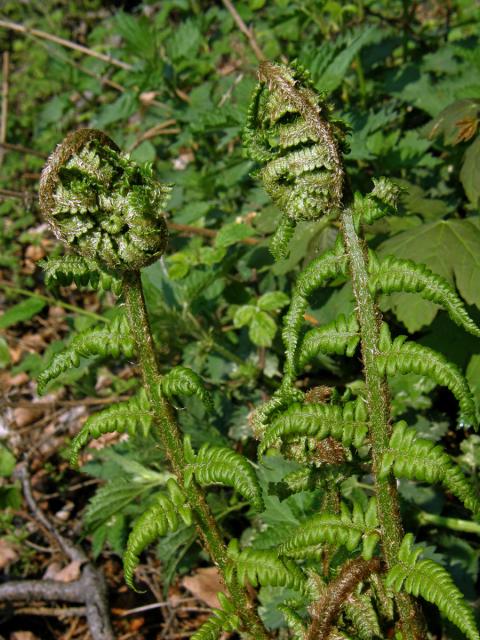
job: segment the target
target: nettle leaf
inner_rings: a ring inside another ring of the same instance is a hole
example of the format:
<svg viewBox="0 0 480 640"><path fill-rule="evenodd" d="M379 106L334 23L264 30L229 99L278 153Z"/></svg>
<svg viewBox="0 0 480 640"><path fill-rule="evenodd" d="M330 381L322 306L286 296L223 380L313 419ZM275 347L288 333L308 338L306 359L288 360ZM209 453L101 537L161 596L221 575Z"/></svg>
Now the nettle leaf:
<svg viewBox="0 0 480 640"><path fill-rule="evenodd" d="M250 237L255 234L255 230L250 226L244 223L237 223L233 223L225 224L219 231L215 239L215 245L217 248L231 246L229 245L237 244L246 238Z"/></svg>
<svg viewBox="0 0 480 640"><path fill-rule="evenodd" d="M480 199L480 136L478 136L474 142L470 146L465 153L464 160L460 174L460 179L465 190L465 192L473 207L478 207Z"/></svg>
<svg viewBox="0 0 480 640"><path fill-rule="evenodd" d="M278 291L273 291L265 294L260 297L257 302L259 308L264 311L276 311L280 309L289 303L289 297L285 293Z"/></svg>
<svg viewBox="0 0 480 640"><path fill-rule="evenodd" d="M235 327L240 328L250 323L256 312L256 307L252 305L246 305L239 307L236 311L233 319Z"/></svg>
<svg viewBox="0 0 480 640"><path fill-rule="evenodd" d="M249 331L249 337L255 345L266 347L271 346L277 330L276 324L273 318L263 311L260 311L255 313L251 321Z"/></svg>
<svg viewBox="0 0 480 640"><path fill-rule="evenodd" d="M378 252L381 256L394 255L398 258L416 260L420 256L423 263L436 274L444 278L452 285L456 284L460 293L468 304L474 304L480 308L480 289L477 285L480 275L480 217L474 216L464 219L439 220L403 232L394 236L380 245ZM408 330L413 333L434 320L439 308L430 302L408 294L394 294L385 302L385 306L392 309L399 320L404 323Z"/></svg>

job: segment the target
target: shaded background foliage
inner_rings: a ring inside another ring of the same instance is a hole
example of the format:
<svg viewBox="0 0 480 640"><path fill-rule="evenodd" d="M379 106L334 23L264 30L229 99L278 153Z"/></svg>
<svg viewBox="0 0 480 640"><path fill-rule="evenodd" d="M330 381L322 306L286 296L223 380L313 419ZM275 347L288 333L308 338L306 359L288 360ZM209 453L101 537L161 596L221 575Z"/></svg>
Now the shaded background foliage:
<svg viewBox="0 0 480 640"><path fill-rule="evenodd" d="M64 310L61 329L48 339L46 351L31 350L13 358L12 348L25 332L43 324L61 297L55 287L47 288L35 260L46 252L61 252L40 220L36 200L37 177L46 156L72 127L91 126L105 130L136 162L150 162L161 180L175 184L167 210L172 233L167 256L144 271L143 278L161 363L190 366L208 381L217 411L209 416L195 399L187 401L179 419L196 447L205 442L226 444L253 454L248 414L278 386L283 355L279 326L296 272L306 260L333 245L337 232L335 221L298 224L288 257L274 265L267 242L278 223L279 213L252 175L256 166L242 155L241 136L258 60L225 4L192 0L135 3L67 2L20 3L4 1L0 19L54 34L112 56L122 64L113 64L0 24L0 47L8 53L8 113L5 142L25 148L0 150L0 284L5 312L0 318L0 364L10 377L25 372L34 381L50 357L78 331L92 323L98 310L88 293L63 289L74 308ZM430 2L251 0L234 4L267 58L297 59L310 70L316 88L326 93L351 130L348 169L354 190L369 190L374 176L388 175L404 188L400 216L383 219L368 228L369 243L381 254L419 260L455 284L477 322L480 317L480 133L480 45L478 39L480 7L469 0ZM165 483L164 465L148 442L125 441L87 458L82 471L105 481L83 513L83 533L91 543L93 555L122 552L129 523L140 513L153 488ZM404 480L399 486L409 527L438 548L430 552L453 572L462 590L473 599L478 585L479 533L451 532L441 517L467 518L466 513L435 489ZM259 467L267 510L252 521L247 506L225 492L217 492L213 506L228 531L240 532L258 548L271 548L320 503L319 491L286 496L281 480L294 463L275 457L265 458ZM439 350L464 369L480 402L480 343L453 324L435 305L405 293L386 298L382 306L399 333L406 327L419 342ZM454 402L421 376L398 376L393 381L395 415L408 419L410 410L417 409L414 426L425 437L444 441L474 479L480 462L480 437L457 438ZM60 381L69 391L52 386L51 392L72 399L129 395L135 382L122 359L107 369L103 362L83 360L77 370ZM168 537L157 549L165 590L178 573L188 572L204 560L192 544L193 532L186 527ZM306 388L331 383L357 390L360 364L323 356L303 381ZM314 326L354 309L350 286L340 281L317 296L306 318ZM3 447L0 470L6 480L0 488L1 506L18 507L20 497L9 477L15 458ZM260 593L265 620L275 629L284 623L274 605L279 593L264 588ZM346 477L341 489L346 497L363 493L364 477ZM9 401L34 394L36 385L10 390ZM3 528L13 536L14 512L4 512ZM114 317L113 298L105 292L100 307ZM45 463L57 466L62 454L56 450ZM18 458L23 446L14 439L9 446ZM438 620L432 622L432 632L440 633ZM442 637L457 637L447 629ZM86 498L76 508L80 515Z"/></svg>

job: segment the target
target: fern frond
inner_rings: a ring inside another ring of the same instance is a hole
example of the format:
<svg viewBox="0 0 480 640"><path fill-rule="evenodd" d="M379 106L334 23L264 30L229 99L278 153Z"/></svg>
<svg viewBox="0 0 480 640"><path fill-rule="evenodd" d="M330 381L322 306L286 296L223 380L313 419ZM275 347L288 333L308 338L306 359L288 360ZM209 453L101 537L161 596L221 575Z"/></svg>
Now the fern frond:
<svg viewBox="0 0 480 640"><path fill-rule="evenodd" d="M123 561L125 580L129 587L136 590L133 581L134 572L139 562L140 555L144 549L158 538L164 536L169 532L175 532L180 525L179 514L186 524L191 524L191 512L185 505L186 500L183 496L183 509L179 509L178 500L161 492L156 496L154 501L135 522L127 542L126 550L123 557ZM166 483L171 495L174 491L171 484L176 485L176 493L181 491L172 478Z"/></svg>
<svg viewBox="0 0 480 640"><path fill-rule="evenodd" d="M296 225L295 221L283 215L278 226L270 240L269 245L269 249L271 253L276 261L287 257L289 244L294 234Z"/></svg>
<svg viewBox="0 0 480 640"><path fill-rule="evenodd" d="M283 615L288 626L295 635L293 640L300 640L304 638L304 634L306 630L306 626L300 615L290 606L284 603L278 605L277 608Z"/></svg>
<svg viewBox="0 0 480 640"><path fill-rule="evenodd" d="M240 625L240 621L237 615L231 612L227 613L220 609L214 609L214 613L210 617L191 637L191 640L220 640L223 636L223 632L232 632L238 629Z"/></svg>
<svg viewBox="0 0 480 640"><path fill-rule="evenodd" d="M385 620L393 620L394 616L394 608L393 593L385 584L383 577L375 573L370 576L370 583L377 607L380 614Z"/></svg>
<svg viewBox="0 0 480 640"><path fill-rule="evenodd" d="M76 335L62 351L54 356L51 362L38 378L38 393L43 393L47 384L68 369L78 366L82 357L107 356L117 357L122 354L130 358L134 353L135 347L129 328L127 318L122 314L109 323L97 328L89 329Z"/></svg>
<svg viewBox="0 0 480 640"><path fill-rule="evenodd" d="M379 538L379 534L376 529L378 524L375 499L371 498L366 514L357 502L353 502L353 512L351 512L345 503L341 503L341 514L322 513L309 518L300 524L292 536L279 546L278 552L282 555L298 558L304 557L304 551L326 543L338 546L345 546L348 551L353 551L363 539L363 555L366 560L371 559L376 544Z"/></svg>
<svg viewBox="0 0 480 640"><path fill-rule="evenodd" d="M266 449L281 442L288 438L303 437L314 437L320 440L329 437L339 440L344 446L349 446L353 443L356 448L360 447L365 439L368 430L366 409L364 402L360 399L354 402L346 403L343 407L329 404L294 404L286 411L277 417L267 429L259 448L259 453L263 453Z"/></svg>
<svg viewBox="0 0 480 640"><path fill-rule="evenodd" d="M286 376L280 388L276 390L272 397L255 411L253 412L251 420L252 428L257 439L261 439L267 425L274 415L294 402L302 402L304 396L303 392L292 385L290 379Z"/></svg>
<svg viewBox="0 0 480 640"><path fill-rule="evenodd" d="M480 499L475 493L474 489L459 467L448 454L446 454L441 446L432 441L418 437L416 430L408 426L406 422L401 421L394 426L388 449L383 456L379 471L379 478L385 478L392 468L395 476L432 483L441 483L465 504L474 513L480 513Z"/></svg>
<svg viewBox="0 0 480 640"><path fill-rule="evenodd" d="M333 321L323 326L312 329L306 333L299 348L298 361L298 366L301 369L320 353L328 354L353 356L360 340L359 327L355 314L353 313L347 318L342 314Z"/></svg>
<svg viewBox="0 0 480 640"><path fill-rule="evenodd" d="M344 604L344 610L346 615L352 623L356 633L357 640L372 640L375 638L382 638L382 634L379 623L378 616L369 594L363 594L358 596L353 596Z"/></svg>
<svg viewBox="0 0 480 640"><path fill-rule="evenodd" d="M114 276L107 273L99 269L97 264L93 261L78 255L69 254L55 258L50 258L39 262L40 266L43 268L45 276L45 282L47 286L66 286L74 283L78 287L84 287L89 286L95 289L110 290L116 295L120 295L122 288L122 281Z"/></svg>
<svg viewBox="0 0 480 640"><path fill-rule="evenodd" d="M275 550L260 550L249 548L239 551L237 541L233 539L228 548L229 554L234 561L231 571L236 570L238 579L241 585L250 582L254 587L259 586L285 587L306 594L307 590L307 578L294 561L280 558Z"/></svg>
<svg viewBox="0 0 480 640"><path fill-rule="evenodd" d="M103 434L112 432L123 433L127 432L132 435L140 431L143 435L147 435L151 426L153 418L145 390L141 389L137 394L125 401L113 404L88 418L81 430L74 439L71 446L70 463L73 467L77 465L79 452L91 439L99 438Z"/></svg>
<svg viewBox="0 0 480 640"><path fill-rule="evenodd" d="M467 381L457 366L449 361L441 354L431 349L413 342L406 342L406 336L398 336L392 342L388 326L384 323L381 328L379 345L381 352L377 357L377 367L382 374L393 375L398 372L403 374L414 373L427 376L440 385L445 386L454 394L460 404L460 426L477 425L477 420L474 400Z"/></svg>
<svg viewBox="0 0 480 640"><path fill-rule="evenodd" d="M412 549L414 539L412 534L407 534L402 541L398 557L398 563L393 566L388 573L386 583L396 591L402 590L415 596L421 596L426 600L437 606L441 613L464 633L469 640L480 640L480 635L477 630L473 613L470 607L466 603L462 594L454 583L449 573L440 565L429 559L418 560L419 555L423 552L422 548Z"/></svg>
<svg viewBox="0 0 480 640"><path fill-rule="evenodd" d="M285 317L282 335L286 353L285 371L295 377L295 355L303 320L308 304L308 296L331 280L346 273L347 265L347 259L342 241L338 240L334 249L314 259L298 277L292 296L290 307Z"/></svg>
<svg viewBox="0 0 480 640"><path fill-rule="evenodd" d="M193 477L202 486L217 484L229 486L233 488L250 502L257 510L262 511L264 507L260 485L253 467L245 457L226 447L214 446L207 444L202 445L197 455L193 454L188 436L185 440L186 459L188 463L184 473L184 480L187 487Z"/></svg>
<svg viewBox="0 0 480 640"><path fill-rule="evenodd" d="M172 369L162 378L161 385L161 390L166 396L170 398L175 395L189 397L196 395L210 411L213 409L213 402L210 394L204 385L202 378L195 372L189 368L181 366L177 366Z"/></svg>
<svg viewBox="0 0 480 640"><path fill-rule="evenodd" d="M463 303L457 294L453 286L445 279L434 273L425 265L416 263L410 260L403 260L392 256L388 256L380 262L372 251L369 259L370 279L369 285L373 292L380 292L388 294L399 292L414 293L419 293L423 298L441 306L446 310L453 322L476 336L480 336L480 329L473 321L468 314Z"/></svg>
<svg viewBox="0 0 480 640"><path fill-rule="evenodd" d="M397 213L398 201L402 189L388 178L382 177L377 179L373 178L374 187L371 193L366 196L356 193L354 201L354 218L356 226L362 223L371 224L377 220L387 215L393 215Z"/></svg>

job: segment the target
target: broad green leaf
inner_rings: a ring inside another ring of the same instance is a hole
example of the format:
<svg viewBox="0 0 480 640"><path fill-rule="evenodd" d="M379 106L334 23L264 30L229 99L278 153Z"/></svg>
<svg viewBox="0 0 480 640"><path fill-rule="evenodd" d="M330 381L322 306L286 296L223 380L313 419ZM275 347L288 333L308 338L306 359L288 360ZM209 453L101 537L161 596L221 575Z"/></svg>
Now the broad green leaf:
<svg viewBox="0 0 480 640"><path fill-rule="evenodd" d="M235 314L234 319L234 323L235 327L239 328L246 325L250 323L256 312L256 307L249 305L245 305L238 308Z"/></svg>
<svg viewBox="0 0 480 640"><path fill-rule="evenodd" d="M15 305L7 310L0 318L0 329L4 329L18 323L27 321L37 314L46 306L46 302L36 297L31 297Z"/></svg>
<svg viewBox="0 0 480 640"><path fill-rule="evenodd" d="M461 295L468 304L474 304L480 308L480 288L478 284L480 276L480 216L463 219L440 220L413 228L396 235L380 245L379 252L382 256L391 255L424 263L434 272L442 276L457 287ZM391 308L399 320L404 323L410 332L418 331L422 327L431 323L437 314L438 307L414 294L394 294L386 299L385 306Z"/></svg>
<svg viewBox="0 0 480 640"><path fill-rule="evenodd" d="M226 247L230 245L235 244L246 238L255 234L255 231L249 225L242 223L230 223L223 226L219 231L215 239L215 247Z"/></svg>
<svg viewBox="0 0 480 640"><path fill-rule="evenodd" d="M10 476L13 471L15 467L16 461L15 457L4 444L0 442L0 477L6 477Z"/></svg>
<svg viewBox="0 0 480 640"><path fill-rule="evenodd" d="M289 303L289 297L285 293L278 291L272 291L274 292L269 292L263 295L259 298L257 303L259 308L264 311L275 311L283 307Z"/></svg>
<svg viewBox="0 0 480 640"><path fill-rule="evenodd" d="M10 352L6 341L4 337L0 337L0 369L5 367L9 365L11 361Z"/></svg>
<svg viewBox="0 0 480 640"><path fill-rule="evenodd" d="M465 138L462 134L466 121L475 121L480 111L480 101L471 99L464 99L455 101L434 118L425 131L431 139L442 135L446 144L453 145L458 143Z"/></svg>
<svg viewBox="0 0 480 640"><path fill-rule="evenodd" d="M460 174L460 179L465 190L467 196L474 207L478 206L480 202L480 136L477 136L476 140L470 145L465 154L464 160Z"/></svg>
<svg viewBox="0 0 480 640"><path fill-rule="evenodd" d="M275 321L264 311L259 311L254 315L250 324L249 336L253 343L259 346L269 346L271 345L277 329Z"/></svg>
<svg viewBox="0 0 480 640"><path fill-rule="evenodd" d="M173 34L169 37L167 49L170 56L175 60L179 60L185 58L194 57L198 51L202 39L202 35L199 29L193 20L190 19L184 22L174 29Z"/></svg>

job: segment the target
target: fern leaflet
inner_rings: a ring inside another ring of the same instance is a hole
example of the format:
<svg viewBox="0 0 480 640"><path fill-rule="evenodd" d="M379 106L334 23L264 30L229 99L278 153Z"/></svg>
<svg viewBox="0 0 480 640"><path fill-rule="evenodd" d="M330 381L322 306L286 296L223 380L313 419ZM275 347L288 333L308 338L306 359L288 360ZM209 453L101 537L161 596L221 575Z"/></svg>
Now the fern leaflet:
<svg viewBox="0 0 480 640"><path fill-rule="evenodd" d="M234 561L229 570L231 575L236 569L239 584L246 584L247 580L254 586L279 586L289 588L307 595L307 581L304 574L294 561L287 559L280 559L275 550L260 550L249 548L239 551L237 540L232 540L228 547L229 555Z"/></svg>
<svg viewBox="0 0 480 640"><path fill-rule="evenodd" d="M388 294L397 292L418 293L428 300L443 307L448 313L452 321L474 335L480 336L480 328L475 324L466 311L463 303L454 289L447 280L434 273L423 264L418 264L410 260L402 260L390 255L380 262L372 251L369 259L370 277L370 286L373 291L380 291Z"/></svg>
<svg viewBox="0 0 480 640"><path fill-rule="evenodd" d="M407 534L402 541L398 557L399 563L393 566L388 573L386 582L388 586L392 587L397 591L403 590L415 596L419 595L429 602L436 605L443 615L459 628L470 640L480 640L480 635L477 630L473 613L465 601L462 594L455 585L449 573L440 565L429 559L418 560L419 555L423 552L422 548L412 549L414 539L412 534Z"/></svg>
<svg viewBox="0 0 480 640"><path fill-rule="evenodd" d="M357 226L361 223L371 224L377 220L387 215L393 215L397 213L398 199L401 191L400 187L387 178L383 177L377 179L373 178L374 188L366 197L356 192L354 202L354 218Z"/></svg>
<svg viewBox="0 0 480 640"><path fill-rule="evenodd" d="M382 638L382 633L380 628L377 614L369 594L364 594L357 596L352 596L344 605L345 614L351 621L355 629L358 640L371 640L375 638Z"/></svg>
<svg viewBox="0 0 480 640"><path fill-rule="evenodd" d="M408 427L405 421L401 421L395 425L390 441L388 451L384 454L379 471L379 478L385 478L392 468L396 477L405 477L409 479L432 483L440 482L464 503L471 510L475 513L480 513L480 500L475 494L473 487L450 456L443 451L443 447L429 440L418 437L415 429Z"/></svg>
<svg viewBox="0 0 480 640"><path fill-rule="evenodd" d="M314 437L320 439L331 437L341 442L345 446L349 446L353 443L357 449L361 446L366 437L368 429L366 408L363 401L360 399L354 402L346 403L343 407L329 404L294 404L275 419L265 432L259 451L260 455L271 446L278 446L282 439L300 437Z"/></svg>
<svg viewBox="0 0 480 640"><path fill-rule="evenodd" d="M82 357L103 356L110 356L117 357L122 354L130 358L134 353L134 343L130 333L127 318L123 314L109 323L98 328L89 329L75 336L61 353L56 354L50 364L38 377L38 393L43 393L47 384L68 369L78 366Z"/></svg>
<svg viewBox="0 0 480 640"><path fill-rule="evenodd" d="M299 368L301 369L320 353L353 356L360 340L359 327L355 314L353 312L348 319L342 314L335 320L323 326L312 329L306 333L301 344L299 349L298 360Z"/></svg>
<svg viewBox="0 0 480 640"><path fill-rule="evenodd" d="M120 295L122 288L122 284L121 280L99 269L95 261L84 258L78 255L71 254L55 258L49 258L39 263L44 270L45 278L45 282L47 286L53 286L57 285L64 286L70 285L73 281L79 287L84 287L89 286L95 289L110 290L116 295Z"/></svg>
<svg viewBox="0 0 480 640"><path fill-rule="evenodd" d="M71 453L70 462L72 466L77 466L79 451L93 438L99 438L102 434L114 432L135 434L141 431L146 437L152 424L152 415L149 402L145 391L142 389L129 400L114 404L101 411L90 416L84 424L81 430L74 439L71 446Z"/></svg>
<svg viewBox="0 0 480 640"><path fill-rule="evenodd" d="M203 381L199 375L191 369L181 366L177 366L170 370L161 380L161 389L164 394L170 398L175 395L190 397L195 395L201 400L208 409L213 409L213 404L211 396L205 387Z"/></svg>
<svg viewBox="0 0 480 640"><path fill-rule="evenodd" d="M459 402L461 415L460 420L461 426L465 427L470 424L477 425L477 420L474 400L468 384L458 367L449 361L441 354L431 349L413 342L406 342L406 336L398 336L392 342L388 326L383 323L380 334L380 346L381 352L377 358L377 364L379 371L383 374L393 375L398 372L404 374L411 372L429 377L438 384L447 387L455 396Z"/></svg>
<svg viewBox="0 0 480 640"><path fill-rule="evenodd" d="M186 499L174 480L170 479L167 484L170 495L163 493L156 495L153 504L137 519L129 536L123 559L125 581L130 588L136 590L133 583L134 572L139 562L140 555L144 549L158 538L177 530L180 524L179 515L186 524L191 525L191 510L185 506Z"/></svg>
<svg viewBox="0 0 480 640"><path fill-rule="evenodd" d="M341 514L323 513L313 516L301 524L289 539L280 545L279 550L280 554L298 558L309 556L311 551L326 543L338 546L345 546L348 551L353 551L363 540L363 557L368 560L372 557L376 544L379 539L379 534L376 529L378 524L375 499L372 498L365 513L357 502L353 502L353 512L351 512L345 503L341 503Z"/></svg>
<svg viewBox="0 0 480 640"><path fill-rule="evenodd" d="M263 502L261 490L256 474L252 465L245 457L226 447L204 444L195 456L191 447L189 438L185 436L185 457L188 463L184 472L184 480L187 487L191 481L192 477L202 486L214 484L220 484L232 487L248 500L259 511L263 510Z"/></svg>

